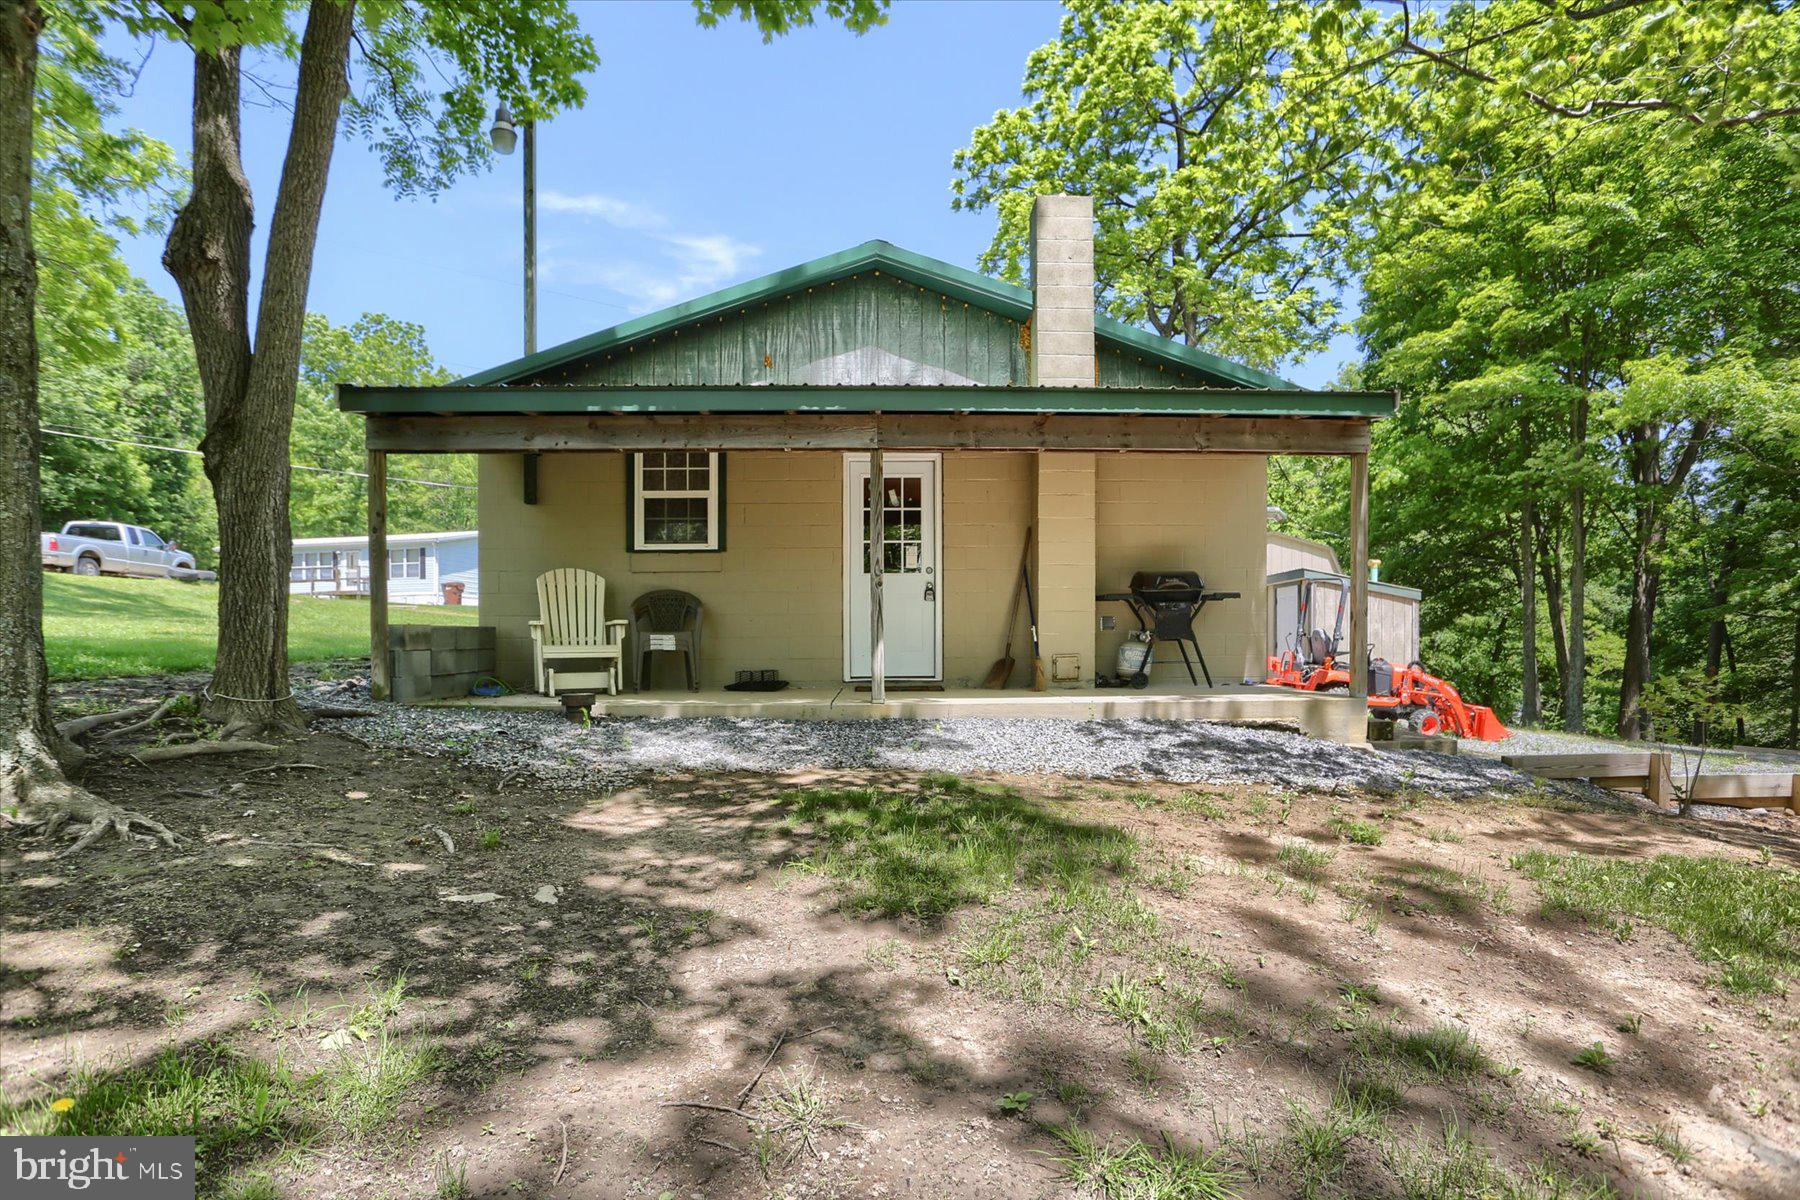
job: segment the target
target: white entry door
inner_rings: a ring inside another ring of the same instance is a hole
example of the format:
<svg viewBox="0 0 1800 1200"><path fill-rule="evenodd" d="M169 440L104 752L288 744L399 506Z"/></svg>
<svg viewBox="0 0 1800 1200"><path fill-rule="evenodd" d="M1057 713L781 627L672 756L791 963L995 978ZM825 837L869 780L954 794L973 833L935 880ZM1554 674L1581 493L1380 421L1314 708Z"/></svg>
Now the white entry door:
<svg viewBox="0 0 1800 1200"><path fill-rule="evenodd" d="M880 490L884 525L884 615L885 678L935 680L942 679L941 641L942 579L940 547L939 456L935 454L883 454L884 481ZM871 605L868 554L869 455L846 455L845 516L845 679L866 680L871 675Z"/></svg>

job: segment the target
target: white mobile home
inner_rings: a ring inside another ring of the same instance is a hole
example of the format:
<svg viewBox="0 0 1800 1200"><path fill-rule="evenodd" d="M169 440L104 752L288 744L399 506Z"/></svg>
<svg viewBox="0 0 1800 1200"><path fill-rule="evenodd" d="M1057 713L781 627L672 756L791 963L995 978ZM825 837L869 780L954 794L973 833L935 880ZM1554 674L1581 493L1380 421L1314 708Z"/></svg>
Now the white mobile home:
<svg viewBox="0 0 1800 1200"><path fill-rule="evenodd" d="M475 531L388 534L387 594L395 604L476 604L479 599L479 534ZM289 594L327 596L365 596L369 593L368 563L368 539L366 535L293 539Z"/></svg>

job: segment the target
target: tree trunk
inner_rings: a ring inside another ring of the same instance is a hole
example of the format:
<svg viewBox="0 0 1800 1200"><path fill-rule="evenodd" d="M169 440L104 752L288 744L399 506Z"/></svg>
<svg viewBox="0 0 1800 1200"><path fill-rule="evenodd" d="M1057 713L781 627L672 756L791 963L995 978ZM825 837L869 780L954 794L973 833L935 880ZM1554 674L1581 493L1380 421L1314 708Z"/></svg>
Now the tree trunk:
<svg viewBox="0 0 1800 1200"><path fill-rule="evenodd" d="M42 571L35 543L40 531L38 364L35 325L36 267L30 230L31 160L38 33L44 16L31 0L0 0L0 790L6 807L32 807L41 795L68 788L56 759L59 742L49 715L47 675L42 638Z"/></svg>
<svg viewBox="0 0 1800 1200"><path fill-rule="evenodd" d="M1554 649L1557 686L1556 694L1560 698L1566 694L1569 669L1569 649L1563 615L1564 600L1560 564L1560 551L1548 531L1541 524L1535 532L1539 567Z"/></svg>
<svg viewBox="0 0 1800 1200"><path fill-rule="evenodd" d="M1585 486L1579 474L1570 494L1570 534L1568 664L1564 680L1563 703L1563 729L1572 733L1585 733L1585 602L1587 525ZM1585 392L1576 398L1571 426L1571 441L1576 454L1585 460L1588 414L1588 400Z"/></svg>
<svg viewBox="0 0 1800 1200"><path fill-rule="evenodd" d="M1640 533L1633 561L1632 584L1628 610L1625 644L1625 656L1620 688L1620 703L1617 731L1619 737L1628 740L1639 740L1649 735L1642 709L1642 696L1650 680L1652 630L1660 572L1655 560L1654 534Z"/></svg>
<svg viewBox="0 0 1800 1200"><path fill-rule="evenodd" d="M1789 748L1800 748L1800 614L1795 617L1790 677L1789 722L1786 744Z"/></svg>
<svg viewBox="0 0 1800 1200"><path fill-rule="evenodd" d="M248 317L252 199L241 161L241 70L236 48L194 55L194 189L171 229L163 260L182 291L200 366L208 423L202 448L218 511L220 542L219 637L208 711L232 732L299 727L305 719L291 695L287 655L288 575L291 551L288 462L302 330L317 232L342 100L347 92L348 49L353 25L353 0L311 5L302 42L292 127L270 228L252 351Z"/></svg>
<svg viewBox="0 0 1800 1200"><path fill-rule="evenodd" d="M1621 678L1617 734L1622 738L1635 741L1645 736L1641 700L1650 676L1651 638L1658 570L1655 554L1658 528L1656 487L1660 482L1660 440L1652 427L1639 425L1629 432L1630 470L1634 493L1632 582L1628 604L1624 660Z"/></svg>
<svg viewBox="0 0 1800 1200"><path fill-rule="evenodd" d="M1528 727L1536 727L1541 721L1541 703L1538 670L1536 575L1533 542L1535 516L1535 504L1528 496L1523 505L1520 524L1520 578L1522 619L1522 650L1521 661L1522 679L1521 722Z"/></svg>
<svg viewBox="0 0 1800 1200"><path fill-rule="evenodd" d="M1624 668L1622 672L1618 732L1621 737L1634 740L1648 736L1641 706L1643 694L1650 682L1653 627L1660 584L1661 555L1667 532L1669 508L1702 454L1712 428L1710 420L1696 420L1666 474L1663 464L1664 444L1674 436L1655 424L1635 425L1627 434L1633 491L1634 539L1632 588L1627 623Z"/></svg>
<svg viewBox="0 0 1800 1200"><path fill-rule="evenodd" d="M1737 685L1737 677L1738 669L1733 640L1728 627L1725 632L1724 647L1726 668L1732 679L1732 696L1734 700L1738 699L1741 695ZM1735 718L1736 744L1742 745L1748 741L1747 720L1741 707Z"/></svg>
<svg viewBox="0 0 1800 1200"><path fill-rule="evenodd" d="M1736 529L1747 509L1747 498L1739 497L1732 505L1726 526L1727 531L1720 549L1720 560L1710 588L1710 603L1714 613L1708 627L1705 673L1708 680L1716 680L1721 670L1727 639L1726 612L1731 600L1732 583L1740 548ZM1708 744L1711 732L1702 721L1697 740L1702 745Z"/></svg>
<svg viewBox="0 0 1800 1200"><path fill-rule="evenodd" d="M68 782L63 768L80 757L57 733L51 718L42 631L43 576L39 558L40 504L38 361L35 321L37 278L31 231L32 146L38 38L44 17L35 0L0 0L0 824L46 826L51 833L73 818L88 823L81 847L112 828L126 836L135 823L171 843L174 839L159 824L105 804Z"/></svg>

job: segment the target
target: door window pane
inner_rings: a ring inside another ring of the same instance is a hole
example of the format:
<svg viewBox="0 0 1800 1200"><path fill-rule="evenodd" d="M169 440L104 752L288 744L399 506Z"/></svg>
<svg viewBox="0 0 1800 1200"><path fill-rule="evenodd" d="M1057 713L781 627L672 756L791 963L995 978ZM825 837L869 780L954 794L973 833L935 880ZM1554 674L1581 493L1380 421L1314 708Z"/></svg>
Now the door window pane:
<svg viewBox="0 0 1800 1200"><path fill-rule="evenodd" d="M923 479L916 475L900 476L888 475L883 482L883 570L887 573L919 573L925 569L923 550ZM862 535L864 573L868 572L868 519L870 487L865 479L862 509Z"/></svg>

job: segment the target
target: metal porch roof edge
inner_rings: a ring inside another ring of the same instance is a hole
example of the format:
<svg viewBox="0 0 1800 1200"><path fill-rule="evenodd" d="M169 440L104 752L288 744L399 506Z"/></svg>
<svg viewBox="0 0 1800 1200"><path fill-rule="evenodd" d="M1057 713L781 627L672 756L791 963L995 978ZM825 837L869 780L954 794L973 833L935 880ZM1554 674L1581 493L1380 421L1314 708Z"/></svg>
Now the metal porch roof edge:
<svg viewBox="0 0 1800 1200"><path fill-rule="evenodd" d="M456 382L469 387L499 385L695 321L869 270L887 270L906 281L985 308L1011 319L1024 322L1033 310L1032 290L878 240L871 241L653 312L462 378ZM1161 337L1112 318L1095 315L1097 340L1217 379L1223 386L1296 391L1291 381Z"/></svg>
<svg viewBox="0 0 1800 1200"><path fill-rule="evenodd" d="M514 387L488 386L365 387L340 383L336 391L340 410L375 415L511 414L844 413L976 413L1360 418L1377 419L1393 415L1396 401L1392 392L1338 392L1295 389L1054 388L965 386L733 386L729 387L591 386Z"/></svg>
<svg viewBox="0 0 1800 1200"><path fill-rule="evenodd" d="M1296 568L1267 576L1265 584L1272 585L1304 581L1342 583L1348 580L1347 575L1308 568ZM1380 594L1415 600L1422 600L1422 591L1417 588L1372 579L1368 585L1371 594Z"/></svg>

